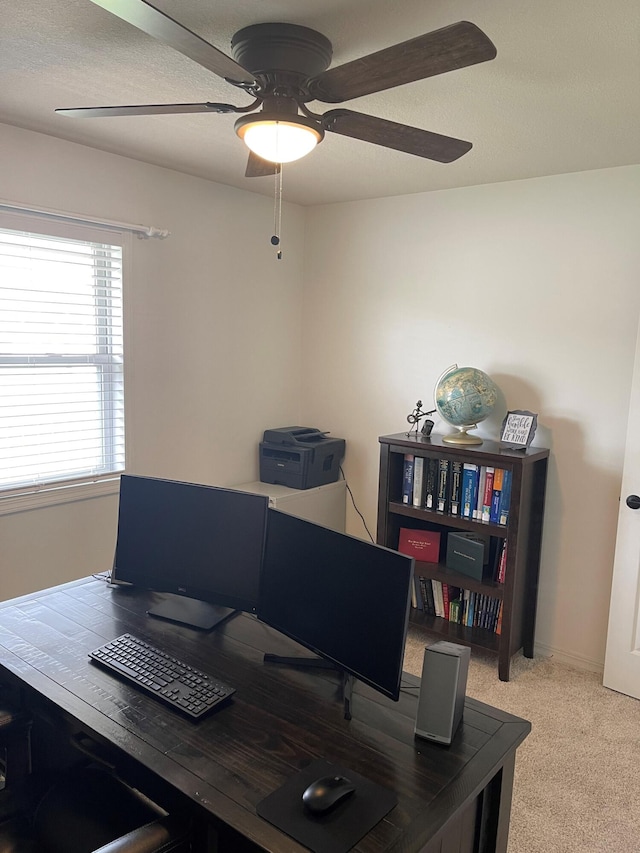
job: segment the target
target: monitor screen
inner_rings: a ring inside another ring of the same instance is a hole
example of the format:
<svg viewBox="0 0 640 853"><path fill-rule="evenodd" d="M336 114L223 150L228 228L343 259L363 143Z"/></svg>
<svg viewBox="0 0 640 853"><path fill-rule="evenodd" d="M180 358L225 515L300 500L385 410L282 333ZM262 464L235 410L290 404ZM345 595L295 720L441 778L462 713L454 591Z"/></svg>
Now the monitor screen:
<svg viewBox="0 0 640 853"><path fill-rule="evenodd" d="M112 578L116 582L125 582L159 592L169 593L237 610L256 611L264 545L268 497L234 490L142 476L121 475L117 538Z"/></svg>
<svg viewBox="0 0 640 853"><path fill-rule="evenodd" d="M266 545L258 609L259 619L393 699L398 699L411 596L413 559L397 552L269 508Z"/></svg>

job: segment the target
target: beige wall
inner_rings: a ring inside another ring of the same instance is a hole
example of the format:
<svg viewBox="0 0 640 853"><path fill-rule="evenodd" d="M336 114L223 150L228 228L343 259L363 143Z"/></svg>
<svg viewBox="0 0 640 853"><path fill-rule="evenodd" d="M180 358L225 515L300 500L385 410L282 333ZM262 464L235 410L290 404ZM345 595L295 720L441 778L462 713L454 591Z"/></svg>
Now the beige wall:
<svg viewBox="0 0 640 853"><path fill-rule="evenodd" d="M372 530L375 524L379 435L402 431L418 397L429 407L437 377L452 363L480 367L493 377L504 395L498 410L479 432L496 437L505 410L523 408L539 413L537 443L551 447L536 643L539 651L555 654L584 667L600 668L603 660L622 460L640 301L640 244L637 233L640 167L622 168L316 208L308 211L304 313L314 319L304 343L303 409L307 420L347 438L346 475ZM362 524L352 511L348 529L361 534Z"/></svg>
<svg viewBox="0 0 640 853"><path fill-rule="evenodd" d="M83 500L0 516L0 600L13 597L106 570L111 567L115 545L118 501L117 494L105 497Z"/></svg>
<svg viewBox="0 0 640 853"><path fill-rule="evenodd" d="M135 241L127 329L131 370L127 399L130 471L228 485L257 479L256 447L264 428L297 422L320 427L348 440L345 473L374 536L379 434L401 431L418 397L429 402L436 378L450 363L469 364L490 372L504 394L498 412L480 431L495 436L505 409L527 408L539 413L538 442L552 447L536 639L538 650L595 670L602 666L631 369L639 314L637 216L640 167L629 167L301 210L291 205L285 209L286 253L278 263L269 244L273 205L269 199L0 124L0 198L167 228L173 233L166 241ZM0 598L109 568L113 553L116 499L109 497L0 517ZM359 517L350 511L349 531L365 536Z"/></svg>
<svg viewBox="0 0 640 853"><path fill-rule="evenodd" d="M132 240L133 266L126 286L128 378L126 389L129 471L231 486L258 478L257 445L264 429L299 420L300 330L303 224L299 209L286 205L282 221L286 242L283 260L277 262L270 240L273 224L273 202L266 198L0 124L0 199L121 221L148 224L171 230L168 240ZM116 500L106 497L0 517L0 599L110 568L115 538Z"/></svg>

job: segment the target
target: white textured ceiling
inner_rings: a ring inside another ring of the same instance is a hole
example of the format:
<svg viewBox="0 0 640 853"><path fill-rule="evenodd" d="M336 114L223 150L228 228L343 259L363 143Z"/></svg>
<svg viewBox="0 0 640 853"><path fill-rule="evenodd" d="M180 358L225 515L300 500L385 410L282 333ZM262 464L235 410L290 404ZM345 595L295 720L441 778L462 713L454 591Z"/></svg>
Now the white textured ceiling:
<svg viewBox="0 0 640 853"><path fill-rule="evenodd" d="M316 28L333 42L333 66L463 19L477 24L497 46L497 59L345 103L349 108L471 141L474 149L457 161L445 165L330 133L311 155L284 168L284 193L287 200L303 204L320 204L433 190L640 163L640 3L636 0L441 0L176 0L153 0L153 4L228 54L233 33L247 24L281 20ZM236 116L212 114L74 119L54 114L56 107L219 101L246 104L251 100L212 73L86 0L0 0L0 122L27 128L241 188L272 194L273 178L244 178L248 151L232 130Z"/></svg>

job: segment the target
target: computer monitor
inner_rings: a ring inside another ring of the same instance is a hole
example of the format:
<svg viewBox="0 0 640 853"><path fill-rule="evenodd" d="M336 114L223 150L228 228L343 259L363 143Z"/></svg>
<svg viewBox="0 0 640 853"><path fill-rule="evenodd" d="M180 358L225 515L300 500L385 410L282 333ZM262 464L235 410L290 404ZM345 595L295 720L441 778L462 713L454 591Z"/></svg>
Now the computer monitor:
<svg viewBox="0 0 640 853"><path fill-rule="evenodd" d="M229 489L170 480L122 474L121 478L117 538L112 579L116 583L123 582L167 594L149 610L150 614L202 628L209 629L236 610L256 612L265 537L268 497Z"/></svg>
<svg viewBox="0 0 640 853"><path fill-rule="evenodd" d="M257 614L259 619L331 662L339 669L359 679L394 700L398 700L411 595L414 559L397 552L315 524L273 509L269 509L265 553Z"/></svg>

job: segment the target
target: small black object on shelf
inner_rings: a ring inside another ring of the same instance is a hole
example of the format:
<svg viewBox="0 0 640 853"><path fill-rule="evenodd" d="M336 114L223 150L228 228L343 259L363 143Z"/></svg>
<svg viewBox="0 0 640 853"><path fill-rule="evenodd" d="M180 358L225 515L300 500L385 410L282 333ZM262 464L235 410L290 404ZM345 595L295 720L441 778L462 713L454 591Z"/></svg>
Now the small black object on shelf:
<svg viewBox="0 0 640 853"><path fill-rule="evenodd" d="M434 421L429 418L429 416L435 413L436 409L431 410L426 412L422 410L422 401L418 400L414 409L407 417L407 422L413 425L407 434L408 437L413 433L418 434L418 423L423 418L428 418L424 422L420 431L425 437L429 437L434 426Z"/></svg>

